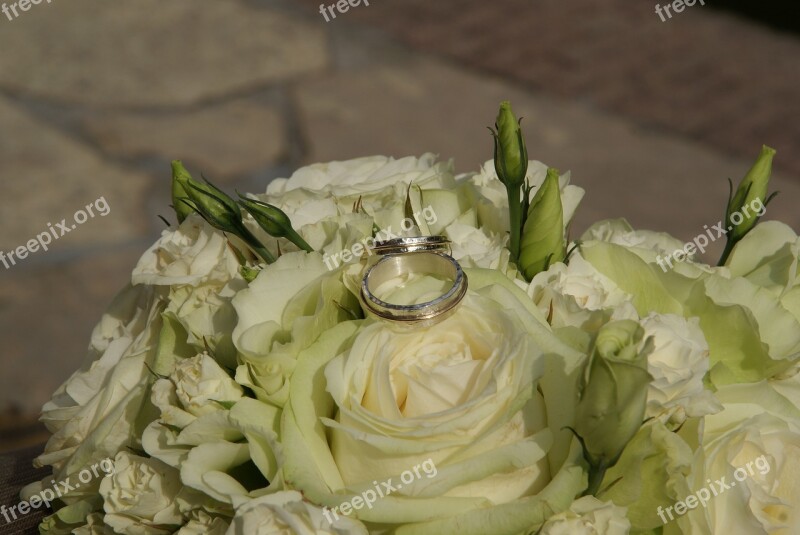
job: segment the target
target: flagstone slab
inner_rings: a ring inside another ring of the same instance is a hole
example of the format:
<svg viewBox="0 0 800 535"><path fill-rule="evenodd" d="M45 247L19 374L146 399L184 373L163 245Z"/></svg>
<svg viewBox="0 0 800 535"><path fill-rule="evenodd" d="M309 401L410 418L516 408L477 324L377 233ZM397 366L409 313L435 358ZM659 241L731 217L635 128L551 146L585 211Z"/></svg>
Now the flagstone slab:
<svg viewBox="0 0 800 535"><path fill-rule="evenodd" d="M79 2L40 3L13 20L0 19L0 87L42 98L100 106L154 106L185 105L258 86L282 81L320 69L326 65L327 57L323 30L281 11L256 7L237 0L198 3L193 0L138 0L128 3L99 0L83 0Z"/></svg>

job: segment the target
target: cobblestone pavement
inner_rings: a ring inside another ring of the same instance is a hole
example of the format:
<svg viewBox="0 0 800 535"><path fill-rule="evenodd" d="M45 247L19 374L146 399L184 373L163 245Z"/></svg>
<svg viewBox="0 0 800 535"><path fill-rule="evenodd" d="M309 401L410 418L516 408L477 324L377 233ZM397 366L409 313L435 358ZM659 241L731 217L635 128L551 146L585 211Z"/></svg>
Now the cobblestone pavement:
<svg viewBox="0 0 800 535"><path fill-rule="evenodd" d="M458 170L470 171L491 157L491 140L484 127L494 121L498 101L511 98L525 125L532 156L574 174L572 179L588 191L575 223L576 234L599 218L626 217L636 226L661 229L687 240L720 218L727 194L726 177L740 178L764 141L781 148L776 187L784 192L767 214L800 228L800 215L793 209L799 197L796 108L796 41L696 7L666 23L653 24L649 3L640 9L609 0L602 9L585 0L490 3L412 0L363 6L326 23L311 0L234 0L215 2L141 0L123 5L87 0L80 3L41 3L11 22L0 17L0 248L7 252L102 196L109 204L109 215L95 218L9 270L0 265L0 414L0 441L0 450L19 444L19 437L7 428L27 429L42 403L82 361L92 327L114 294L125 284L138 257L164 228L157 214L169 215L169 160L178 158L229 190L262 191L270 180L308 162L380 154L402 156L430 151L455 160Z"/></svg>

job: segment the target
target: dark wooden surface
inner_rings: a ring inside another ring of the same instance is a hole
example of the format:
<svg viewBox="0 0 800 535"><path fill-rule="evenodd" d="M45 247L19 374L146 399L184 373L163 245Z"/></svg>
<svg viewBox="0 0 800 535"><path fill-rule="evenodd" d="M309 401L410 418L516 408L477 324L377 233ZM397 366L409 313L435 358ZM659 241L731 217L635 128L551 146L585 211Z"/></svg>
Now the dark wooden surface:
<svg viewBox="0 0 800 535"><path fill-rule="evenodd" d="M20 516L18 512L16 522L8 509L19 504L21 500L19 496L20 489L27 484L37 480L43 479L50 473L49 469L33 469L32 460L43 450L43 444L35 446L0 454L0 506L5 506L6 510L2 509L12 522L8 523L4 516L0 513L0 534L5 535L30 534L39 534L37 527L46 513L40 509L31 511L26 515Z"/></svg>

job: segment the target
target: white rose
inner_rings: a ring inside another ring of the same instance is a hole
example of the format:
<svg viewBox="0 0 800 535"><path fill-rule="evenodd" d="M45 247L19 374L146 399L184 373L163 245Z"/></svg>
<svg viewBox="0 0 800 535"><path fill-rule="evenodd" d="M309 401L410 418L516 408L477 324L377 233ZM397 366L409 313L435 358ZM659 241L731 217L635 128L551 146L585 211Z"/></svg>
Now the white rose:
<svg viewBox="0 0 800 535"><path fill-rule="evenodd" d="M570 257L569 265L558 263L534 277L527 289L527 293L547 317L554 328L569 326L578 327L588 331L594 331L611 319L639 319L632 302L632 296L623 291L610 279L599 272L576 251Z"/></svg>
<svg viewBox="0 0 800 535"><path fill-rule="evenodd" d="M650 250L663 256L671 255L675 250L683 249L685 243L665 233L646 230L634 230L625 219L621 219L600 221L594 224L581 236L581 241L589 241L594 240L608 242L630 248L638 248Z"/></svg>
<svg viewBox="0 0 800 535"><path fill-rule="evenodd" d="M496 269L504 273L509 271L510 255L506 245L508 239L507 235L502 234L489 235L483 230L470 225L459 223L453 223L446 228L446 234L451 241L452 255L463 267L478 267Z"/></svg>
<svg viewBox="0 0 800 535"><path fill-rule="evenodd" d="M444 461L457 451L464 457L469 450L473 455L515 444L538 444L545 450L550 439L534 435L542 429L529 428L525 423L541 418L542 401L538 399L503 425L498 424L498 415L505 413L518 397L543 371L532 364L538 361L535 347L521 326L493 310L490 302L466 297L458 314L445 323L414 333L395 333L381 321L364 329L348 353L333 360L326 369L327 385L340 411L336 421L326 421L332 432L332 452L346 484L353 484L373 478L399 474L419 460L410 445L406 456L396 450L391 461L379 452L382 440L375 432L375 426L381 426L380 436L397 433L402 436L415 436L423 443L443 442L437 451L428 446L433 462ZM544 457L537 457L520 470L469 484L462 489L454 488L450 494L464 496L481 495L496 503L503 503L524 494L530 488L540 488L550 478ZM445 441L440 426L446 421L460 424L460 432L450 431ZM469 410L474 405L494 408L491 412ZM486 435L478 445L472 445L476 436Z"/></svg>
<svg viewBox="0 0 800 535"><path fill-rule="evenodd" d="M198 215L192 214L180 224L176 230L165 230L159 240L142 256L133 272L132 284L171 285L197 285L208 282L225 283L238 272L239 266L238 260L228 244L228 238L221 232L213 228Z"/></svg>
<svg viewBox="0 0 800 535"><path fill-rule="evenodd" d="M72 535L114 535L114 531L110 527L105 524L102 513L93 513L87 516L85 525L72 530Z"/></svg>
<svg viewBox="0 0 800 535"><path fill-rule="evenodd" d="M324 192L336 197L368 194L395 186L398 180L406 184L427 176L437 166L435 155L428 153L419 158L409 157L398 159L382 156L365 157L346 161L337 161L313 164L296 170L289 179L274 179L268 186L267 195L279 196L300 188L314 192Z"/></svg>
<svg viewBox="0 0 800 535"><path fill-rule="evenodd" d="M495 270L468 270L471 289L453 316L431 327L399 332L384 321L343 322L330 329L298 357L282 425L286 482L314 503L345 512L344 502L353 495L354 518L381 524L409 524L397 533L451 534L474 514L474 533L513 534L530 527L544 508L551 511L565 509L576 495L582 470L576 466L577 441L564 426L572 426L582 355L561 343L544 323L544 318L515 283ZM396 303L420 302L442 293L442 282L429 277L411 276L401 287L390 281L391 295L376 294ZM387 482L391 488L368 508L355 505L359 495L375 494L376 481ZM506 517L502 531L491 531L493 516L503 514L492 506L503 504ZM428 462L437 469L415 478L413 473ZM560 372L543 379L547 369Z"/></svg>
<svg viewBox="0 0 800 535"><path fill-rule="evenodd" d="M700 503L675 523L685 532L698 533L724 533L728 535L777 534L800 534L800 488L797 484L800 467L800 412L792 403L769 387L766 382L721 387L717 396L724 406L723 412L706 417L702 440L702 448L698 451L692 470L694 495ZM666 511L662 514L669 523L676 512Z"/></svg>
<svg viewBox="0 0 800 535"><path fill-rule="evenodd" d="M154 287L127 287L117 296L93 332L86 364L58 389L51 400L43 408L42 420L53 434L47 444L44 453L35 460L36 467L52 465L56 479L63 480L72 475L76 475L87 466L113 455L122 448L133 443L135 423L141 404L147 393L147 384L151 376L145 365L146 360L155 351L162 322L160 317L164 304L163 291ZM73 492L76 497L93 490L88 486ZM49 477L44 482L45 487L51 486Z"/></svg>
<svg viewBox="0 0 800 535"><path fill-rule="evenodd" d="M699 318L686 319L676 315L664 315L652 313L640 322L645 330L645 338L653 337L654 349L648 356L648 370L653 378L648 390L647 417L665 416L678 426L688 417L699 417L718 412L722 408L711 391L705 388L703 380L709 368L709 348L699 324Z"/></svg>
<svg viewBox="0 0 800 535"><path fill-rule="evenodd" d="M171 287L169 297L170 302L166 309L166 314L180 323L188 335L187 341L199 350L209 347L213 350L216 358L226 366L232 367L236 366L236 352L231 336L237 320L235 309L232 304L232 300L236 294L248 285L238 274L225 284L213 283L205 283L198 286L183 285Z"/></svg>
<svg viewBox="0 0 800 535"><path fill-rule="evenodd" d="M220 410L219 402L235 402L243 397L243 390L206 352L195 357L178 361L170 379L175 386L176 395L186 410L196 416Z"/></svg>
<svg viewBox="0 0 800 535"><path fill-rule="evenodd" d="M480 172L463 178L471 184L477 196L475 200L480 223L494 233L505 234L509 229L508 208L508 199L505 187L497 176L493 160L489 160L482 167ZM559 181L563 213L563 220L565 228L569 225L585 193L582 188L569 184L571 173L567 172L560 176ZM532 199L546 177L548 166L538 161L529 161L526 179L533 188L530 195Z"/></svg>
<svg viewBox="0 0 800 535"><path fill-rule="evenodd" d="M626 508L617 506L610 502L603 502L592 496L586 496L577 500L571 505L569 510L550 518L537 533L541 535L628 535L631 525L626 516Z"/></svg>
<svg viewBox="0 0 800 535"><path fill-rule="evenodd" d="M331 518L332 522L325 518L323 510L304 501L302 495L295 491L284 491L250 501L238 508L227 535L367 535L367 530L364 525L357 521L344 517L337 519Z"/></svg>
<svg viewBox="0 0 800 535"><path fill-rule="evenodd" d="M182 487L178 472L160 461L136 456L122 450L114 459L114 473L100 483L100 494L104 501L105 523L119 533L133 535L168 534L174 530L169 527L183 525L183 518L178 509L176 499Z"/></svg>
<svg viewBox="0 0 800 535"><path fill-rule="evenodd" d="M238 401L210 401L218 397L235 397L240 394L233 388L227 396L222 396L223 387L217 392L204 390L218 380L219 370L210 381L200 381L200 398L206 398L207 404L201 404L200 416L196 416L187 411L183 401L179 399L172 381L161 379L154 384L151 401L161 411L160 418L149 424L142 435L142 446L149 455L179 470L183 484L212 499L202 504L207 509L216 503L217 509L249 499L266 488L281 488L280 466L282 462L281 446L278 439L281 411L276 407L248 397L239 397ZM197 403L199 397L189 396L188 404Z"/></svg>
<svg viewBox="0 0 800 535"><path fill-rule="evenodd" d="M314 341L323 330L360 312L360 307L354 295L343 285L340 272L327 270L319 253L288 253L264 269L247 289L238 293L232 302L239 319L233 333L233 339L241 361L236 372L236 382L252 389L259 400L282 406L288 397L289 379L295 367L297 353Z"/></svg>
<svg viewBox="0 0 800 535"><path fill-rule="evenodd" d="M217 516L213 516L201 509L191 511L189 521L177 531L175 535L225 535L229 527L229 522L222 518Z"/></svg>
<svg viewBox="0 0 800 535"><path fill-rule="evenodd" d="M398 159L382 156L365 157L347 161L315 164L299 169L288 179L275 179L269 185L264 199L285 211L296 227L318 222L324 219L354 211L354 202L361 198L360 205L370 216L377 211L386 210L391 205L397 205L401 213L408 185L413 184L422 188L449 188L455 185L451 162L436 162L436 157L430 153L419 158L409 157ZM335 211L326 199L335 198L336 207Z"/></svg>

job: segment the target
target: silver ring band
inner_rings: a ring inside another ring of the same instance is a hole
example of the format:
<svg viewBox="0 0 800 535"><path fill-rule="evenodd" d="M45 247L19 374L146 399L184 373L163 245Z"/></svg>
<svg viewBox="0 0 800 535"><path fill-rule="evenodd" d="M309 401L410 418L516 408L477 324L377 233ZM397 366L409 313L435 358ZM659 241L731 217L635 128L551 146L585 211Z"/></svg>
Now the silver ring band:
<svg viewBox="0 0 800 535"><path fill-rule="evenodd" d="M439 252L424 251L405 254L390 254L385 256L367 270L361 285L361 300L366 310L378 318L407 325L421 326L437 323L450 315L466 294L468 283L467 277L458 262L450 256ZM392 279L408 273L418 273L448 278L453 281L452 286L442 295L431 301L410 305L401 305L386 302L374 295L374 291L382 284Z"/></svg>
<svg viewBox="0 0 800 535"><path fill-rule="evenodd" d="M375 243L372 248L372 252L378 255L391 255L430 251L431 252L451 252L449 239L443 236L422 236L420 237L414 237L396 238Z"/></svg>

